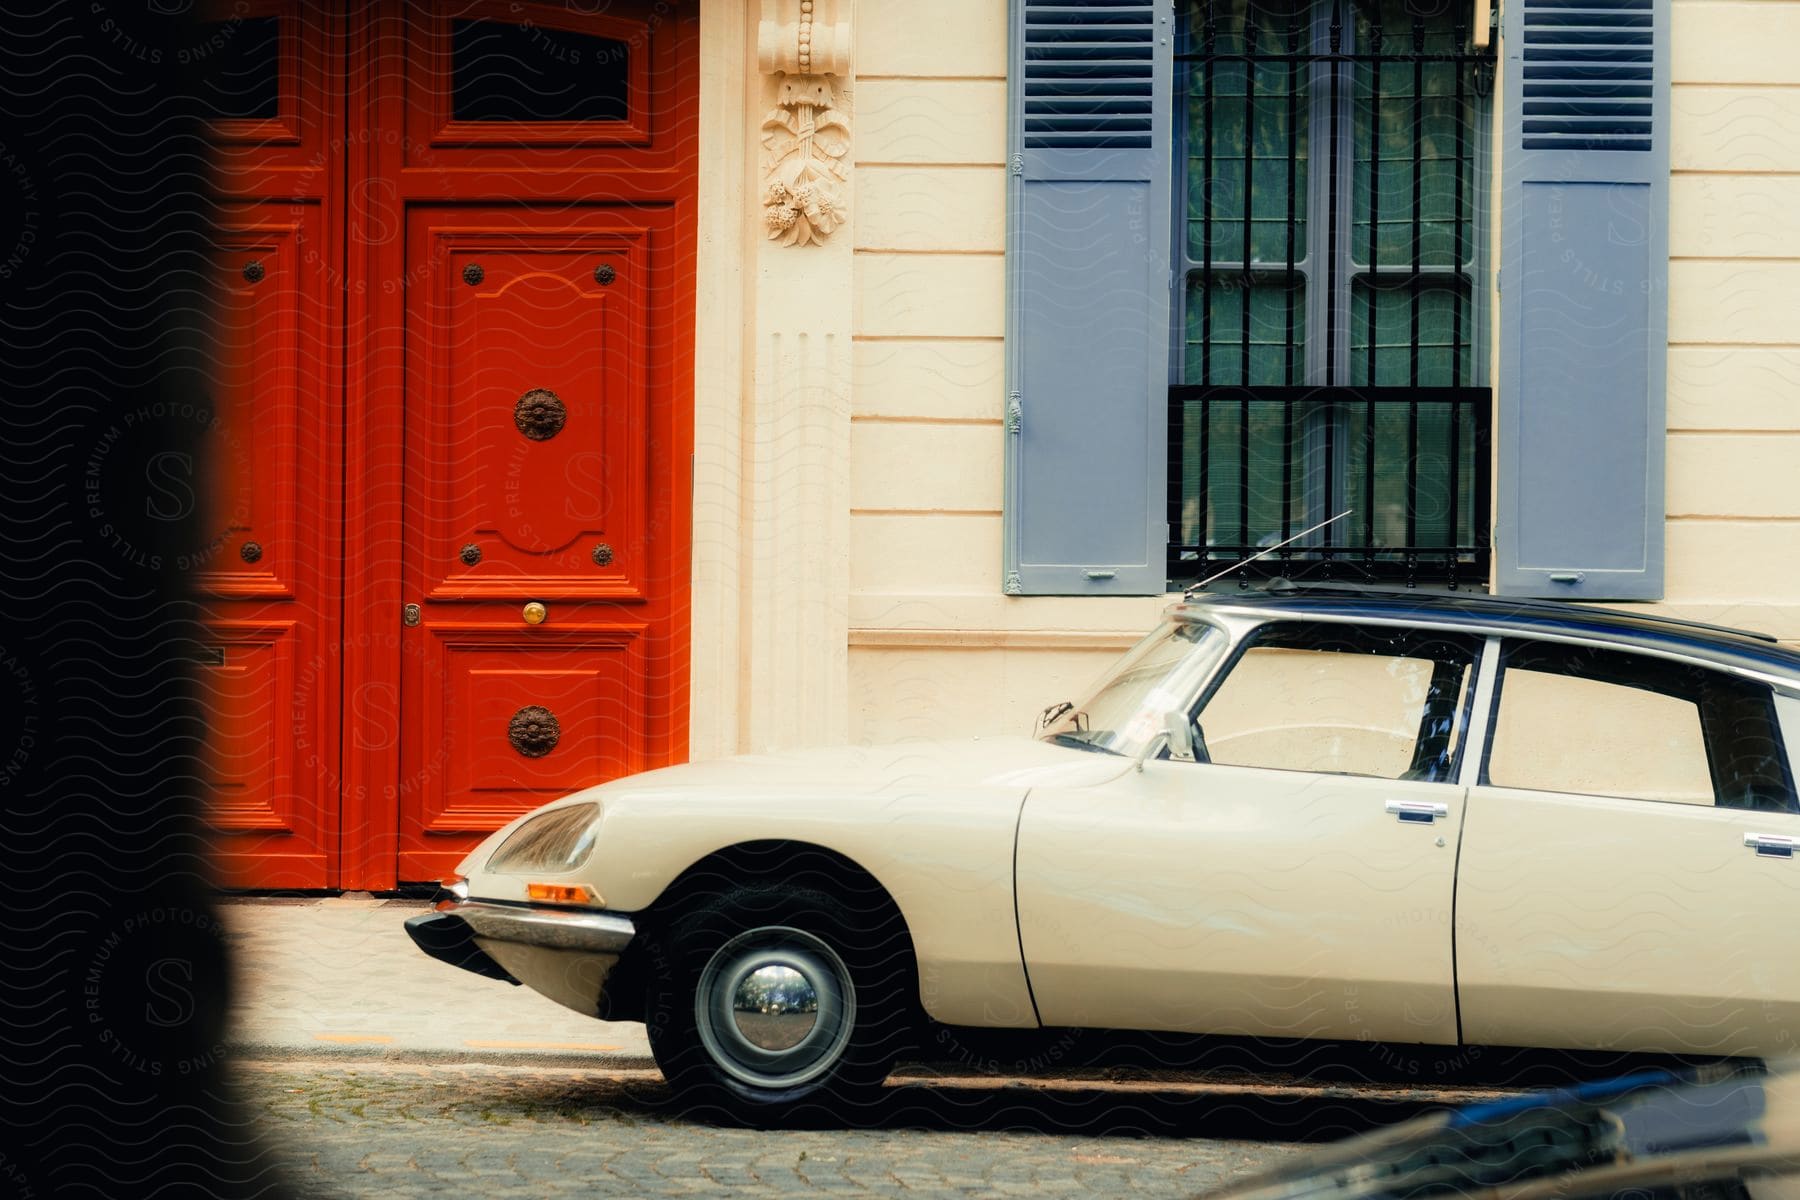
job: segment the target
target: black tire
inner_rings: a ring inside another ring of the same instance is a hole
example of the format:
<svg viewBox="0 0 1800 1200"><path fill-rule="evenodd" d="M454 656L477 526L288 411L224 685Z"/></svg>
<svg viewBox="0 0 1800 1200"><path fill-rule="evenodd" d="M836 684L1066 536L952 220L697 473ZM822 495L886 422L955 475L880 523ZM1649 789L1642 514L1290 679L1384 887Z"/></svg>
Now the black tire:
<svg viewBox="0 0 1800 1200"><path fill-rule="evenodd" d="M890 916L856 912L836 896L818 890L754 884L697 900L672 918L647 947L646 1025L653 1055L683 1108L699 1116L759 1126L855 1122L870 1112L882 1083L914 1030L906 934ZM758 1010L744 1006L754 994L764 997ZM814 999L809 1022L805 996Z"/></svg>

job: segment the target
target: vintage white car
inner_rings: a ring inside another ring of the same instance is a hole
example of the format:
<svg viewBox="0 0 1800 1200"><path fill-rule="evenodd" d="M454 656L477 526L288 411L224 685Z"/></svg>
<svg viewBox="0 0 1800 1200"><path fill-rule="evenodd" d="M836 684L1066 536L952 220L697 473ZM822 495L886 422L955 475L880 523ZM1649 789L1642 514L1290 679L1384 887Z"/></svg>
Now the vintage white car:
<svg viewBox="0 0 1800 1200"><path fill-rule="evenodd" d="M434 911L407 922L425 952L467 969L522 983L583 1014L646 1021L656 1059L678 1093L757 1122L851 1101L879 1083L922 1026L1085 1027L1278 1037L1760 1055L1794 1050L1800 1030L1800 820L1793 748L1800 745L1800 654L1756 635L1626 613L1483 598L1294 586L1179 602L1081 703L1048 708L1037 736L739 757L658 770L577 792L499 830L464 861Z"/></svg>

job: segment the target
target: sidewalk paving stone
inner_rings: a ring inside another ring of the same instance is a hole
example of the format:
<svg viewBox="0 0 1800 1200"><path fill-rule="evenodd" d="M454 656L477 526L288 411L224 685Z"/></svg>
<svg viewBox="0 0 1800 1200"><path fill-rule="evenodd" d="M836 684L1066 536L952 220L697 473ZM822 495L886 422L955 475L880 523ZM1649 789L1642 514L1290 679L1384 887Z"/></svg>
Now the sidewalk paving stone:
<svg viewBox="0 0 1800 1200"><path fill-rule="evenodd" d="M598 1021L566 1009L525 988L477 976L429 958L416 948L402 926L407 917L428 910L427 902L348 896L304 900L227 897L220 913L233 951L236 1000L230 1040L240 1051L267 1057L301 1057L377 1051L415 1060L435 1057L512 1060L534 1055L588 1058L611 1065L648 1065L649 1048L642 1024Z"/></svg>

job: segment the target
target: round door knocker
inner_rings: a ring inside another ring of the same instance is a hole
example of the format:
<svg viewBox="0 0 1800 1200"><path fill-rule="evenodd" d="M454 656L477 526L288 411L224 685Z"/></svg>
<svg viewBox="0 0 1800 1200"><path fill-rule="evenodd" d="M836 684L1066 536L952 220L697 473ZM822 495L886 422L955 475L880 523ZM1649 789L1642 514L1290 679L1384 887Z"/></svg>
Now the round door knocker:
<svg viewBox="0 0 1800 1200"><path fill-rule="evenodd" d="M530 758L540 758L548 754L560 740L560 726L554 714L544 706L530 705L521 708L514 714L509 723L508 738L515 750L523 756Z"/></svg>
<svg viewBox="0 0 1800 1200"><path fill-rule="evenodd" d="M462 278L465 284L472 286L478 285L483 282L485 275L483 268L478 263L469 263L462 269Z"/></svg>
<svg viewBox="0 0 1800 1200"><path fill-rule="evenodd" d="M242 274L245 280L252 284L260 282L265 276L265 268L260 260L251 260L242 269Z"/></svg>
<svg viewBox="0 0 1800 1200"><path fill-rule="evenodd" d="M473 543L463 545L459 553L459 558L464 564L472 566L477 564L481 561L482 555L481 547Z"/></svg>
<svg viewBox="0 0 1800 1200"><path fill-rule="evenodd" d="M252 541L247 541L240 548L240 557L247 563L257 563L263 555L263 550L259 543Z"/></svg>
<svg viewBox="0 0 1800 1200"><path fill-rule="evenodd" d="M521 434L534 441L544 441L553 437L564 428L567 417L566 407L555 393L546 388L534 388L524 393L515 404L514 423Z"/></svg>
<svg viewBox="0 0 1800 1200"><path fill-rule="evenodd" d="M614 560L614 553L612 547L606 543L597 543L592 550L592 561L599 566L609 566Z"/></svg>
<svg viewBox="0 0 1800 1200"><path fill-rule="evenodd" d="M610 285L616 278L616 270L612 265L603 263L597 267L594 272L595 281L602 286Z"/></svg>

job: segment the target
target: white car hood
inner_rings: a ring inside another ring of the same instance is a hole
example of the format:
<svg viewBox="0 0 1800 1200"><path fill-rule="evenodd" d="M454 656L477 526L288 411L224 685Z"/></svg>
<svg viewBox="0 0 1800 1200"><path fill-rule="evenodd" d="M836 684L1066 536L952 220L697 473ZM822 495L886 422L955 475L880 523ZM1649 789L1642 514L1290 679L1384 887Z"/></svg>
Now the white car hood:
<svg viewBox="0 0 1800 1200"><path fill-rule="evenodd" d="M887 796L937 786L1017 788L1090 786L1112 779L1131 767L1131 760L1115 755L1060 746L1028 738L996 737L864 747L836 747L734 757L665 768L599 785L567 799L602 800L623 794L664 796L698 792L761 796L826 791L847 795Z"/></svg>
<svg viewBox="0 0 1800 1200"><path fill-rule="evenodd" d="M1012 794L1014 803L1033 787L1077 788L1102 784L1133 768L1132 759L1014 736L865 747L836 747L734 757L674 766L618 779L581 790L521 816L483 840L456 868L459 874L474 874L520 823L538 812L584 802L599 802L604 810L642 809L664 812L687 807L716 812L718 804L763 806L772 811L827 798L834 810L888 806L926 797L941 802L947 795Z"/></svg>

